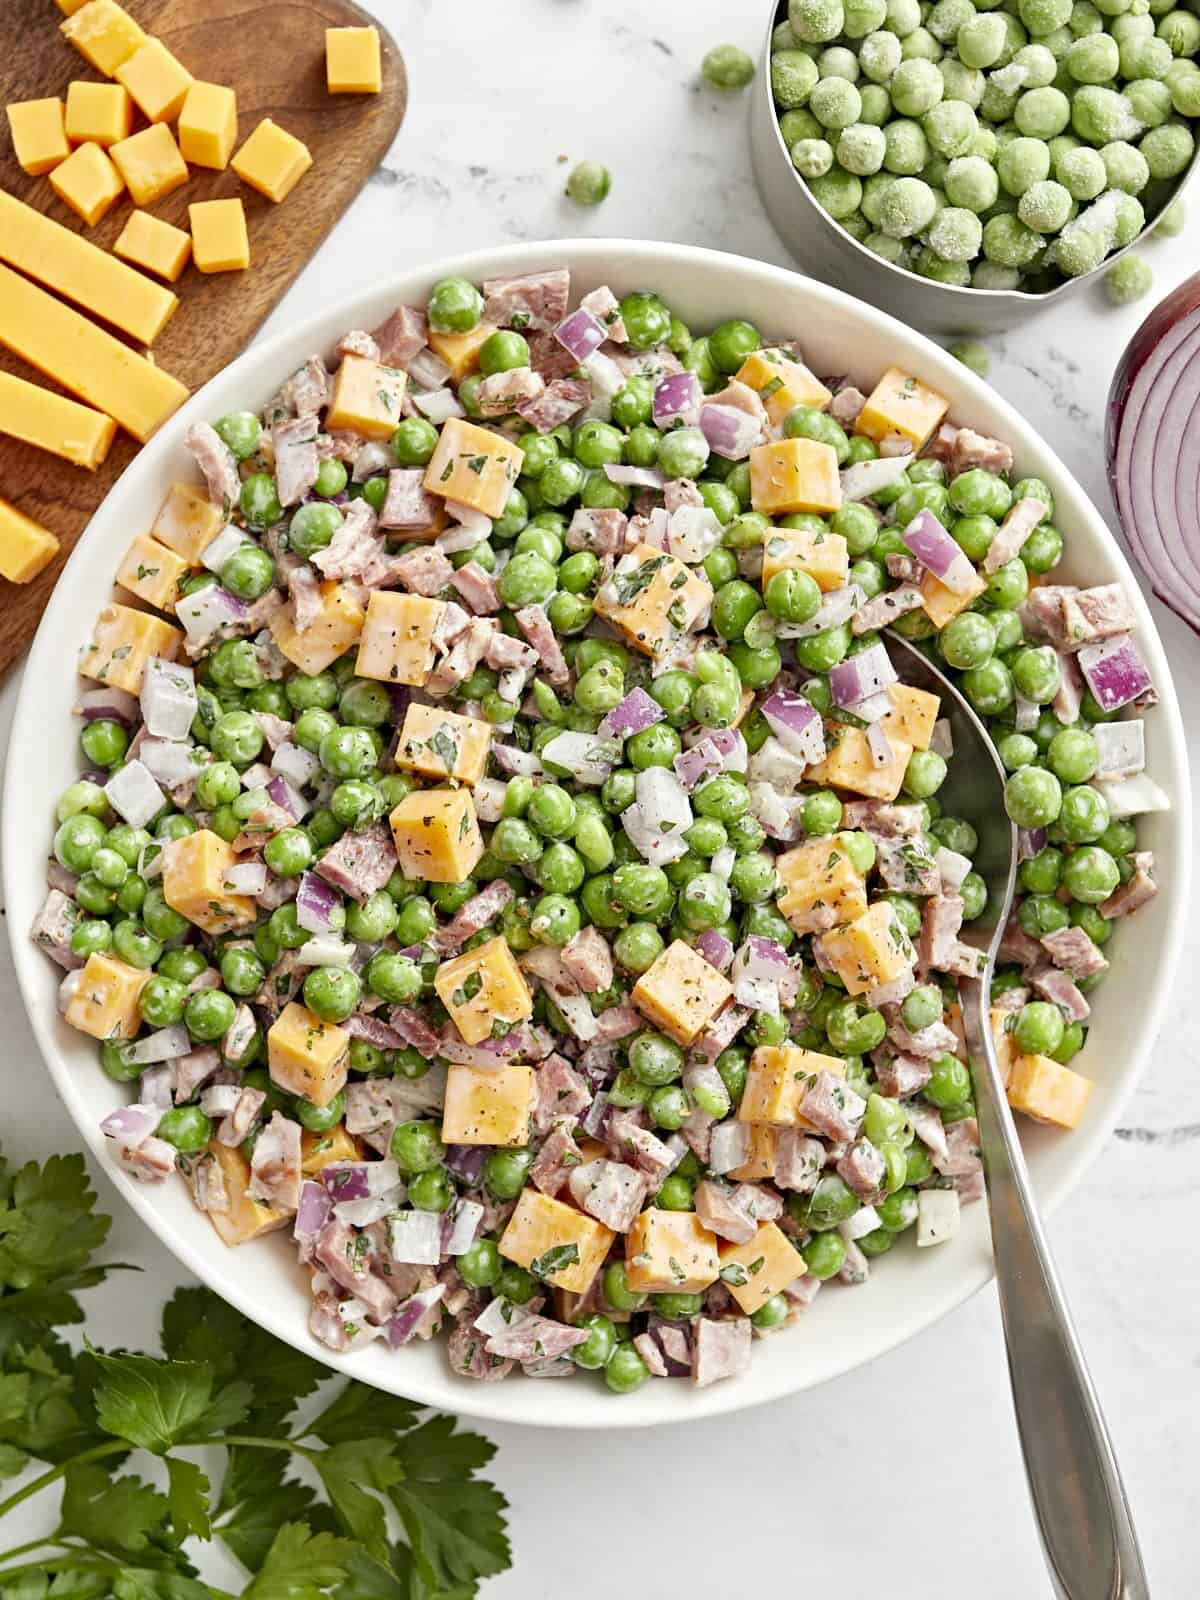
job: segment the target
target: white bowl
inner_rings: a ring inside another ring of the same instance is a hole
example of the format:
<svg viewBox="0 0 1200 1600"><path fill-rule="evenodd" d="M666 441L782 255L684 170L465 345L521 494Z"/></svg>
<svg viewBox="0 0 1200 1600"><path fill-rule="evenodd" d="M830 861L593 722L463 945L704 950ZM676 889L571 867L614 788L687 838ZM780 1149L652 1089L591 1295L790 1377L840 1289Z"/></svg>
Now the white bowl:
<svg viewBox="0 0 1200 1600"><path fill-rule="evenodd" d="M180 440L189 421L264 404L283 377L314 351L329 351L345 328L376 326L400 301L423 300L434 280L453 272L473 279L567 263L576 293L608 282L619 293L650 286L697 330L733 316L748 317L773 336L799 339L818 373L846 373L866 389L889 363L908 369L951 398L953 418L1013 444L1019 470L1050 482L1068 552L1062 572L1071 579L1120 582L1136 606L1141 645L1163 702L1147 719L1148 767L1173 800L1173 810L1142 823L1143 841L1159 853L1162 889L1154 902L1114 938L1115 968L1097 996L1096 1027L1081 1065L1098 1083L1085 1122L1074 1134L1026 1126L1026 1148L1040 1200L1052 1207L1072 1188L1101 1149L1159 1027L1184 918L1190 872L1189 789L1183 730L1164 652L1135 579L1099 514L1047 445L1010 405L929 340L866 305L786 270L707 250L652 243L590 240L514 245L443 261L334 306L316 320L253 347L190 402L139 455L104 502L61 576L31 650L12 734L4 793L3 848L7 909L19 982L45 1062L84 1139L133 1207L196 1276L275 1335L363 1381L451 1411L545 1427L641 1426L711 1416L783 1397L846 1373L930 1326L989 1280L991 1256L985 1208L972 1206L956 1242L917 1254L909 1239L883 1262L863 1289L829 1288L794 1328L757 1343L749 1374L698 1392L685 1382L651 1382L620 1400L591 1377L547 1384L517 1377L488 1386L451 1374L441 1340L391 1353L377 1344L343 1359L322 1348L307 1333L308 1287L285 1234L232 1251L223 1246L180 1182L141 1186L114 1168L97 1125L122 1095L98 1068L95 1043L61 1023L55 1004L59 973L25 936L45 892L44 870L56 797L77 775L74 651L87 634L131 537L149 526L170 480L195 476Z"/></svg>

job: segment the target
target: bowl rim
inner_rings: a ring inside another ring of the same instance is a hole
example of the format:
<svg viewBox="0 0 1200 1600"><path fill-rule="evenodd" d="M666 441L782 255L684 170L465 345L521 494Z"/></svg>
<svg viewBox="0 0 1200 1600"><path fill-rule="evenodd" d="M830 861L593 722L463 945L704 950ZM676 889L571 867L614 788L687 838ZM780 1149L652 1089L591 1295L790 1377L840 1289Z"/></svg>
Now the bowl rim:
<svg viewBox="0 0 1200 1600"><path fill-rule="evenodd" d="M871 1351L815 1376L802 1368L766 1387L738 1381L690 1392L687 1408L572 1405L569 1391L552 1407L536 1399L539 1384L481 1384L452 1374L430 1385L416 1369L395 1361L395 1383L360 1371L359 1355L339 1356L313 1341L306 1324L261 1303L228 1277L219 1262L174 1232L156 1207L154 1187L137 1183L105 1154L107 1142L79 1096L67 1061L56 1044L57 1006L47 999L45 957L23 933L43 894L40 859L19 836L19 792L28 788L12 755L42 742L37 695L28 686L63 673L63 633L57 619L96 542L146 475L159 474L187 424L206 416L208 390L247 367L262 375L264 391L306 354L332 345L331 329L358 325L357 311L386 296L400 298L451 274L481 279L566 265L574 272L602 262L606 272L635 272L650 284L666 257L673 265L738 274L750 299L756 283L776 286L807 300L810 312L825 302L872 333L916 342L926 376L963 389L998 416L1019 456L1049 456L1056 490L1064 489L1110 554L1136 611L1139 633L1161 700L1159 709L1179 817L1190 814L1190 781L1178 696L1153 618L1116 538L1071 472L1011 404L922 333L863 301L784 267L702 247L663 242L600 238L564 239L495 246L421 263L358 288L308 318L252 345L195 394L136 456L82 534L46 607L29 653L13 718L0 812L0 850L12 954L20 992L43 1060L68 1111L96 1162L143 1221L190 1272L257 1324L336 1371L449 1412L533 1427L594 1428L648 1427L708 1418L791 1397L889 1352L937 1322L985 1286L992 1276L991 1247L973 1257L964 1249L960 1278L932 1309L911 1295L905 1316L891 1323ZM1076 1186L1105 1143L1159 1030L1178 954L1191 872L1192 841L1189 829L1179 825L1173 869L1173 906L1163 939L1164 964L1143 1019L1143 1044L1115 1087L1106 1113L1081 1134L1077 1129L1061 1171L1038 1184L1039 1202L1049 1212ZM37 884L30 888L29 860L37 863Z"/></svg>

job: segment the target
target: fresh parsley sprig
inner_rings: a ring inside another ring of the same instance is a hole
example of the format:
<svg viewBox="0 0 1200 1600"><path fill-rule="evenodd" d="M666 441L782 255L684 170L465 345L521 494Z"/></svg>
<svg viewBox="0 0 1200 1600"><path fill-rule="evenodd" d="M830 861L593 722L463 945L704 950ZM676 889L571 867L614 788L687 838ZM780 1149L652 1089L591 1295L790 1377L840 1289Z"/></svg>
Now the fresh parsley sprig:
<svg viewBox="0 0 1200 1600"><path fill-rule="evenodd" d="M46 1468L0 1500L0 1547L5 1514L42 1493L59 1495L57 1524L47 1536L0 1551L0 1600L234 1600L201 1579L184 1542L218 1540L249 1573L242 1600L472 1600L481 1581L510 1565L503 1496L478 1474L495 1452L490 1442L410 1403L350 1380L314 1413L330 1377L326 1368L261 1330L204 1288L181 1288L162 1309L161 1356L71 1346L55 1331L85 1320L76 1292L98 1284L112 1268L92 1260L108 1236L110 1219L99 1213L81 1156L71 1155L13 1170L0 1156L0 1479L13 1479L39 1462ZM137 1475L138 1453L165 1464L162 1488ZM219 1485L185 1450L221 1451Z"/></svg>

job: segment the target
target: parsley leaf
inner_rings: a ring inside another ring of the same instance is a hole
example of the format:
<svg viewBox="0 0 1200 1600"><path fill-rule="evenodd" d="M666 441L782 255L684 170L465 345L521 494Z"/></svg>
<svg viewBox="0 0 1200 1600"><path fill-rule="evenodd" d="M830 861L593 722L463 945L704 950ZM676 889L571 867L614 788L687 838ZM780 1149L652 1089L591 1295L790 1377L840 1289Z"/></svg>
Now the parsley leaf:
<svg viewBox="0 0 1200 1600"><path fill-rule="evenodd" d="M169 1457L167 1461L168 1481L167 1499L169 1512L179 1538L194 1535L207 1540L211 1535L211 1521L209 1513L210 1482L206 1474L192 1461L179 1457Z"/></svg>
<svg viewBox="0 0 1200 1600"><path fill-rule="evenodd" d="M107 1467L99 1463L76 1463L66 1470L61 1507L62 1528L64 1532L80 1537L99 1549L128 1553L144 1552L148 1547L150 1531L158 1529L165 1515L167 1503L163 1496L135 1476L113 1477Z"/></svg>
<svg viewBox="0 0 1200 1600"><path fill-rule="evenodd" d="M245 1592L244 1600L325 1600L328 1591L343 1581L348 1571L348 1562L353 1550L352 1544L327 1532L313 1533L306 1523L285 1523L278 1531L260 1571Z"/></svg>
<svg viewBox="0 0 1200 1600"><path fill-rule="evenodd" d="M502 1515L508 1502L490 1485L469 1475L490 1456L492 1446L474 1435L456 1433L453 1419L437 1415L396 1442L395 1453L405 1472L404 1482L392 1488L389 1495L400 1513L420 1571L437 1592L493 1575L508 1566L511 1555Z"/></svg>
<svg viewBox="0 0 1200 1600"><path fill-rule="evenodd" d="M385 1437L343 1442L313 1455L312 1460L341 1524L377 1559L386 1560L387 1526L384 1504L367 1489L384 1491L395 1485L404 1472L394 1455L392 1445Z"/></svg>
<svg viewBox="0 0 1200 1600"><path fill-rule="evenodd" d="M250 1396L249 1384L229 1384L213 1398L213 1376L208 1364L161 1360L133 1354L110 1355L95 1353L103 1378L96 1395L97 1417L103 1429L138 1446L160 1454L176 1444L193 1441L238 1424L245 1416L244 1400Z"/></svg>
<svg viewBox="0 0 1200 1600"><path fill-rule="evenodd" d="M257 1571L266 1559L278 1529L285 1523L307 1521L310 1526L323 1525L325 1508L317 1505L315 1492L306 1485L286 1478L287 1460L282 1453L236 1448L230 1451L219 1503L220 1519L215 1530L226 1545L249 1570Z"/></svg>
<svg viewBox="0 0 1200 1600"><path fill-rule="evenodd" d="M16 1172L0 1156L0 1292L0 1351L12 1340L24 1339L49 1326L82 1321L82 1313L72 1292L101 1282L106 1269L89 1264L92 1253L106 1241L111 1219L94 1214L96 1198L80 1155L50 1158L40 1169L33 1161Z"/></svg>

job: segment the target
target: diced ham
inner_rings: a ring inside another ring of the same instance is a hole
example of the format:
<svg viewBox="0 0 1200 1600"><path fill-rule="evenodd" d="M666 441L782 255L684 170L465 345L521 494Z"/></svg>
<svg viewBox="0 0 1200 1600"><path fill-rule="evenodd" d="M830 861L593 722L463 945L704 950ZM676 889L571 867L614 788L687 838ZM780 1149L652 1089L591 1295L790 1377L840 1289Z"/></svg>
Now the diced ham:
<svg viewBox="0 0 1200 1600"><path fill-rule="evenodd" d="M625 1161L644 1173L655 1187L672 1171L677 1163L675 1152L648 1129L642 1126L631 1112L614 1109L609 1115L606 1128L606 1138L615 1159Z"/></svg>
<svg viewBox="0 0 1200 1600"><path fill-rule="evenodd" d="M1022 929L1014 911L1005 927L998 951L997 960L1002 963L1017 963L1025 969L1041 961L1042 951L1039 943Z"/></svg>
<svg viewBox="0 0 1200 1600"><path fill-rule="evenodd" d="M829 406L830 415L844 427L848 428L853 425L866 402L866 396L854 386L848 386L836 392Z"/></svg>
<svg viewBox="0 0 1200 1600"><path fill-rule="evenodd" d="M1060 674L1059 686L1051 703L1051 708L1060 721L1067 725L1074 725L1079 719L1083 695L1086 685L1075 655L1059 650L1058 659Z"/></svg>
<svg viewBox="0 0 1200 1600"><path fill-rule="evenodd" d="M423 470L419 468L392 468L388 474L388 484L384 503L379 514L379 526L390 529L426 530L434 525L437 502L423 488Z"/></svg>
<svg viewBox="0 0 1200 1600"><path fill-rule="evenodd" d="M940 1157L945 1158L948 1153L947 1135L940 1112L922 1102L914 1101L907 1108L907 1113L915 1134L929 1149L935 1158Z"/></svg>
<svg viewBox="0 0 1200 1600"><path fill-rule="evenodd" d="M937 894L926 901L922 911L922 924L918 947L918 969L923 973L933 970L949 970L957 954L957 947L964 911L964 902L959 894Z"/></svg>
<svg viewBox="0 0 1200 1600"><path fill-rule="evenodd" d="M716 1320L701 1316L695 1319L692 1329L692 1379L697 1387L707 1386L722 1379L738 1376L748 1368L751 1357L752 1330L749 1318L739 1317L726 1320Z"/></svg>
<svg viewBox="0 0 1200 1600"><path fill-rule="evenodd" d="M348 832L326 850L313 869L328 882L361 903L386 885L397 865L397 857L390 829L382 822L359 833Z"/></svg>
<svg viewBox="0 0 1200 1600"><path fill-rule="evenodd" d="M453 1371L460 1376L472 1378L478 1381L493 1382L503 1379L512 1371L515 1362L488 1354L483 1335L473 1329L470 1320L458 1324L450 1334L447 1343L448 1358Z"/></svg>
<svg viewBox="0 0 1200 1600"><path fill-rule="evenodd" d="M393 570L395 578L407 590L425 597L434 597L450 583L454 570L449 560L442 551L433 547L421 547L407 552L396 559Z"/></svg>
<svg viewBox="0 0 1200 1600"><path fill-rule="evenodd" d="M624 513L616 509L591 509L579 508L575 512L566 534L566 546L573 551L591 551L601 558L617 556L625 550L627 519Z"/></svg>
<svg viewBox="0 0 1200 1600"><path fill-rule="evenodd" d="M214 1047L197 1047L174 1062L175 1071L174 1100L180 1106L191 1100L202 1085L221 1068L221 1055ZM252 1029L255 1024L253 1013L248 1006L239 1006L237 1011L249 1013Z"/></svg>
<svg viewBox="0 0 1200 1600"><path fill-rule="evenodd" d="M267 974L262 985L255 996L255 1004L264 1010L273 1019L282 1011L298 991L309 970L300 966L293 951L285 951ZM220 985L220 972L216 974L218 988Z"/></svg>
<svg viewBox="0 0 1200 1600"><path fill-rule="evenodd" d="M135 1148L119 1143L113 1145L113 1152L118 1164L134 1178L143 1182L161 1182L176 1170L177 1151L174 1146L151 1134Z"/></svg>
<svg viewBox="0 0 1200 1600"><path fill-rule="evenodd" d="M934 1150L933 1157L934 1165L943 1176L952 1177L963 1176L982 1170L982 1159L980 1135L977 1121L973 1116L951 1124L945 1131L946 1149L944 1155Z"/></svg>
<svg viewBox="0 0 1200 1600"><path fill-rule="evenodd" d="M334 430L330 432L323 432L318 436L317 447L319 458L339 460L351 468L366 442L361 434L348 430Z"/></svg>
<svg viewBox="0 0 1200 1600"><path fill-rule="evenodd" d="M712 1179L706 1179L696 1186L694 1198L696 1214L704 1226L722 1238L735 1243L745 1243L754 1238L758 1225L740 1199L741 1191Z"/></svg>
<svg viewBox="0 0 1200 1600"><path fill-rule="evenodd" d="M1024 497L1013 505L1005 516L982 562L982 572L992 574L1018 556L1035 528L1048 516L1047 508L1042 501L1032 497Z"/></svg>
<svg viewBox="0 0 1200 1600"><path fill-rule="evenodd" d="M339 339L335 347L335 354L342 358L348 355L358 356L373 361L379 361L381 357L380 347L372 335L363 330L355 329L346 331Z"/></svg>
<svg viewBox="0 0 1200 1600"><path fill-rule="evenodd" d="M974 468L983 468L998 475L1011 471L1013 463L1013 454L1011 448L1001 441L982 435L968 428L959 428L950 448L949 466L952 477Z"/></svg>
<svg viewBox="0 0 1200 1600"><path fill-rule="evenodd" d="M437 697L445 696L472 674L486 655L491 640L497 631L496 624L488 619L472 618L447 655L440 660L426 681L425 688L428 694Z"/></svg>
<svg viewBox="0 0 1200 1600"><path fill-rule="evenodd" d="M941 873L925 838L918 833L897 839L882 836L876 839L877 869L884 882L890 889L920 896L936 895L942 888Z"/></svg>
<svg viewBox="0 0 1200 1600"><path fill-rule="evenodd" d="M836 1170L849 1187L856 1193L865 1204L872 1204L885 1193L886 1163L882 1154L869 1139L858 1139L838 1162Z"/></svg>
<svg viewBox="0 0 1200 1600"><path fill-rule="evenodd" d="M1100 974L1107 970L1109 961L1083 928L1070 926L1044 935L1040 942L1055 965L1070 973L1076 980Z"/></svg>
<svg viewBox="0 0 1200 1600"><path fill-rule="evenodd" d="M610 945L595 927L589 926L575 935L562 949L562 964L584 994L599 993L609 988L613 981L613 959Z"/></svg>
<svg viewBox="0 0 1200 1600"><path fill-rule="evenodd" d="M423 1015L415 1007L393 1007L390 1016L391 1025L402 1035L408 1045L415 1049L427 1060L432 1060L439 1052L440 1037Z"/></svg>
<svg viewBox="0 0 1200 1600"><path fill-rule="evenodd" d="M702 508L705 503L696 483L690 478L668 480L663 487L663 502L666 512L670 515L683 507Z"/></svg>
<svg viewBox="0 0 1200 1600"><path fill-rule="evenodd" d="M612 1230L623 1233L629 1230L641 1209L648 1192L648 1180L644 1173L627 1164L606 1159L585 1162L569 1174L568 1185L572 1198L580 1208Z"/></svg>
<svg viewBox="0 0 1200 1600"><path fill-rule="evenodd" d="M1114 919L1130 915L1139 909L1155 896L1158 887L1153 877L1154 857L1153 852L1133 852L1130 859L1135 869L1127 882L1118 886L1099 908L1102 915L1110 919Z"/></svg>
<svg viewBox="0 0 1200 1600"><path fill-rule="evenodd" d="M648 1331L636 1336L633 1341L634 1347L641 1356L651 1376L663 1378L669 1376L669 1370L661 1348L655 1338Z"/></svg>
<svg viewBox="0 0 1200 1600"><path fill-rule="evenodd" d="M955 425L943 421L934 433L923 453L930 458L946 462L950 460L958 431Z"/></svg>
<svg viewBox="0 0 1200 1600"><path fill-rule="evenodd" d="M552 1359L564 1354L587 1340L591 1330L571 1327L566 1324L535 1314L519 1320L515 1319L506 1327L488 1338L485 1347L489 1354L523 1362Z"/></svg>
<svg viewBox="0 0 1200 1600"><path fill-rule="evenodd" d="M529 1179L540 1191L552 1197L557 1196L565 1186L573 1171L582 1164L583 1158L578 1145L569 1129L561 1124L554 1127L542 1145L529 1171Z"/></svg>
<svg viewBox="0 0 1200 1600"><path fill-rule="evenodd" d="M523 421L540 434L546 434L570 420L591 403L593 391L589 379L568 377L564 374L574 370L574 359L560 347L555 345L555 352L535 367L548 382L541 396L517 402L516 411Z"/></svg>
<svg viewBox="0 0 1200 1600"><path fill-rule="evenodd" d="M555 1052L542 1062L535 1073L535 1100L533 1118L535 1131L544 1135L560 1120L575 1122L586 1110L593 1098L591 1089L566 1058Z"/></svg>
<svg viewBox="0 0 1200 1600"><path fill-rule="evenodd" d="M523 333L527 330L550 331L565 317L568 308L570 289L570 275L568 269L552 269L546 271L510 277L499 277L485 280L483 284L484 304L483 321L497 327L511 327Z"/></svg>
<svg viewBox="0 0 1200 1600"><path fill-rule="evenodd" d="M855 1138L866 1110L866 1102L840 1078L827 1071L820 1071L808 1086L802 1099L800 1109L803 1116L820 1132L832 1140L851 1140Z"/></svg>
<svg viewBox="0 0 1200 1600"><path fill-rule="evenodd" d="M605 327L608 339L617 343L626 343L628 336L620 311L619 301L607 285L603 285L583 296L580 302L580 308L588 311Z"/></svg>
<svg viewBox="0 0 1200 1600"><path fill-rule="evenodd" d="M331 377L322 359L314 355L285 383L281 392L281 399L286 408L298 418L315 417L329 402L331 390Z"/></svg>
<svg viewBox="0 0 1200 1600"><path fill-rule="evenodd" d="M596 1020L597 1026L593 1041L596 1044L603 1044L623 1039L636 1032L644 1025L640 1014L630 1001L623 1001L616 1006L606 1009Z"/></svg>
<svg viewBox="0 0 1200 1600"><path fill-rule="evenodd" d="M298 634L304 632L321 616L322 604L318 579L312 567L306 561L288 567L285 579L291 599L294 626Z"/></svg>
<svg viewBox="0 0 1200 1600"><path fill-rule="evenodd" d="M490 636L484 658L488 666L497 671L514 670L531 670L537 666L539 658L536 650L530 645L512 636L496 631Z"/></svg>
<svg viewBox="0 0 1200 1600"><path fill-rule="evenodd" d="M846 1239L843 1263L838 1273L838 1281L854 1286L859 1286L868 1280L870 1273L870 1265L868 1259L856 1241L852 1239Z"/></svg>
<svg viewBox="0 0 1200 1600"><path fill-rule="evenodd" d="M450 581L474 615L494 615L501 610L501 600L497 582L478 562L473 560L454 571Z"/></svg>
<svg viewBox="0 0 1200 1600"><path fill-rule="evenodd" d="M881 593L861 606L851 618L851 629L856 636L890 626L897 618L921 608L923 601L923 596L919 588L911 584L903 584L895 589Z"/></svg>
<svg viewBox="0 0 1200 1600"><path fill-rule="evenodd" d="M1067 648L1074 650L1084 644L1115 637L1130 632L1136 625L1137 619L1122 587L1115 583L1087 589L1065 592L1062 598L1062 616Z"/></svg>
<svg viewBox="0 0 1200 1600"><path fill-rule="evenodd" d="M696 1040L689 1055L689 1061L701 1064L713 1062L728 1047L751 1020L752 1014L749 1009L731 1003L710 1023L708 1028Z"/></svg>
<svg viewBox="0 0 1200 1600"><path fill-rule="evenodd" d="M189 1178L196 1209L212 1214L229 1212L230 1198L222 1170L212 1153L205 1153L193 1162Z"/></svg>
<svg viewBox="0 0 1200 1600"><path fill-rule="evenodd" d="M415 355L427 345L428 324L425 312L417 307L402 305L378 328L374 330L373 337L379 348L379 360L387 366L405 368Z"/></svg>
<svg viewBox="0 0 1200 1600"><path fill-rule="evenodd" d="M280 502L285 508L298 505L317 480L319 462L316 445L318 427L315 417L299 417L277 423L273 426L272 437L275 459L276 490Z"/></svg>
<svg viewBox="0 0 1200 1600"><path fill-rule="evenodd" d="M312 555L312 563L326 579L342 580L365 575L373 563L384 551L378 531L376 514L364 499L349 502L345 510L343 521L328 546Z"/></svg>
<svg viewBox="0 0 1200 1600"><path fill-rule="evenodd" d="M923 570L921 563L912 557L901 554L891 553L885 557L885 564L889 575L901 583L910 584L919 584Z"/></svg>
<svg viewBox="0 0 1200 1600"><path fill-rule="evenodd" d="M1033 968L1029 974L1029 983L1043 998L1060 1007L1069 1022L1083 1022L1090 1014L1090 1005L1069 973L1052 966L1039 966Z"/></svg>
<svg viewBox="0 0 1200 1600"><path fill-rule="evenodd" d="M275 1111L270 1121L257 1137L251 1157L251 1177L247 1192L250 1198L263 1201L281 1210L292 1212L298 1207L301 1178L301 1129L298 1123Z"/></svg>
<svg viewBox="0 0 1200 1600"><path fill-rule="evenodd" d="M778 1188L800 1193L811 1192L816 1186L826 1160L825 1148L820 1141L792 1128L784 1128L777 1132L775 1146L775 1167L774 1182Z"/></svg>
<svg viewBox="0 0 1200 1600"><path fill-rule="evenodd" d="M215 1136L218 1142L231 1146L240 1145L248 1136L257 1123L266 1098L265 1092L257 1089L242 1087L237 1105L223 1118L216 1130Z"/></svg>
<svg viewBox="0 0 1200 1600"><path fill-rule="evenodd" d="M72 900L58 888L51 888L30 930L30 938L64 970L73 971L83 967L85 963L71 948L71 938L78 919L78 910Z"/></svg>
<svg viewBox="0 0 1200 1600"><path fill-rule="evenodd" d="M904 1026L897 1011L889 1011L888 1038L899 1051L920 1060L925 1060L943 1053L954 1052L958 1044L957 1036L943 1021L937 1021L925 1028L915 1032L911 1031Z"/></svg>
<svg viewBox="0 0 1200 1600"><path fill-rule="evenodd" d="M535 403L543 396L546 386L542 376L526 366L504 370L485 377L479 385L476 398L478 409L482 415L492 417L506 416L523 404Z"/></svg>
<svg viewBox="0 0 1200 1600"><path fill-rule="evenodd" d="M931 1077L931 1062L929 1058L920 1058L902 1053L890 1057L875 1064L880 1093L889 1098L906 1098L922 1089Z"/></svg>
<svg viewBox="0 0 1200 1600"><path fill-rule="evenodd" d="M381 1050L398 1049L403 1047L407 1042L403 1035L377 1016L359 1011L346 1020L344 1027L351 1037L363 1040Z"/></svg>
<svg viewBox="0 0 1200 1600"><path fill-rule="evenodd" d="M234 456L209 422L193 423L185 433L184 444L204 476L210 499L221 511L223 518L227 521L240 496L241 483Z"/></svg>
<svg viewBox="0 0 1200 1600"><path fill-rule="evenodd" d="M456 954L466 940L494 922L504 911L514 898L514 890L504 879L496 879L462 906L451 922L435 931L431 940L439 955L445 957Z"/></svg>
<svg viewBox="0 0 1200 1600"><path fill-rule="evenodd" d="M515 619L527 641L538 653L545 676L553 686L563 686L570 680L570 670L543 605L535 604L522 608L514 613Z"/></svg>

